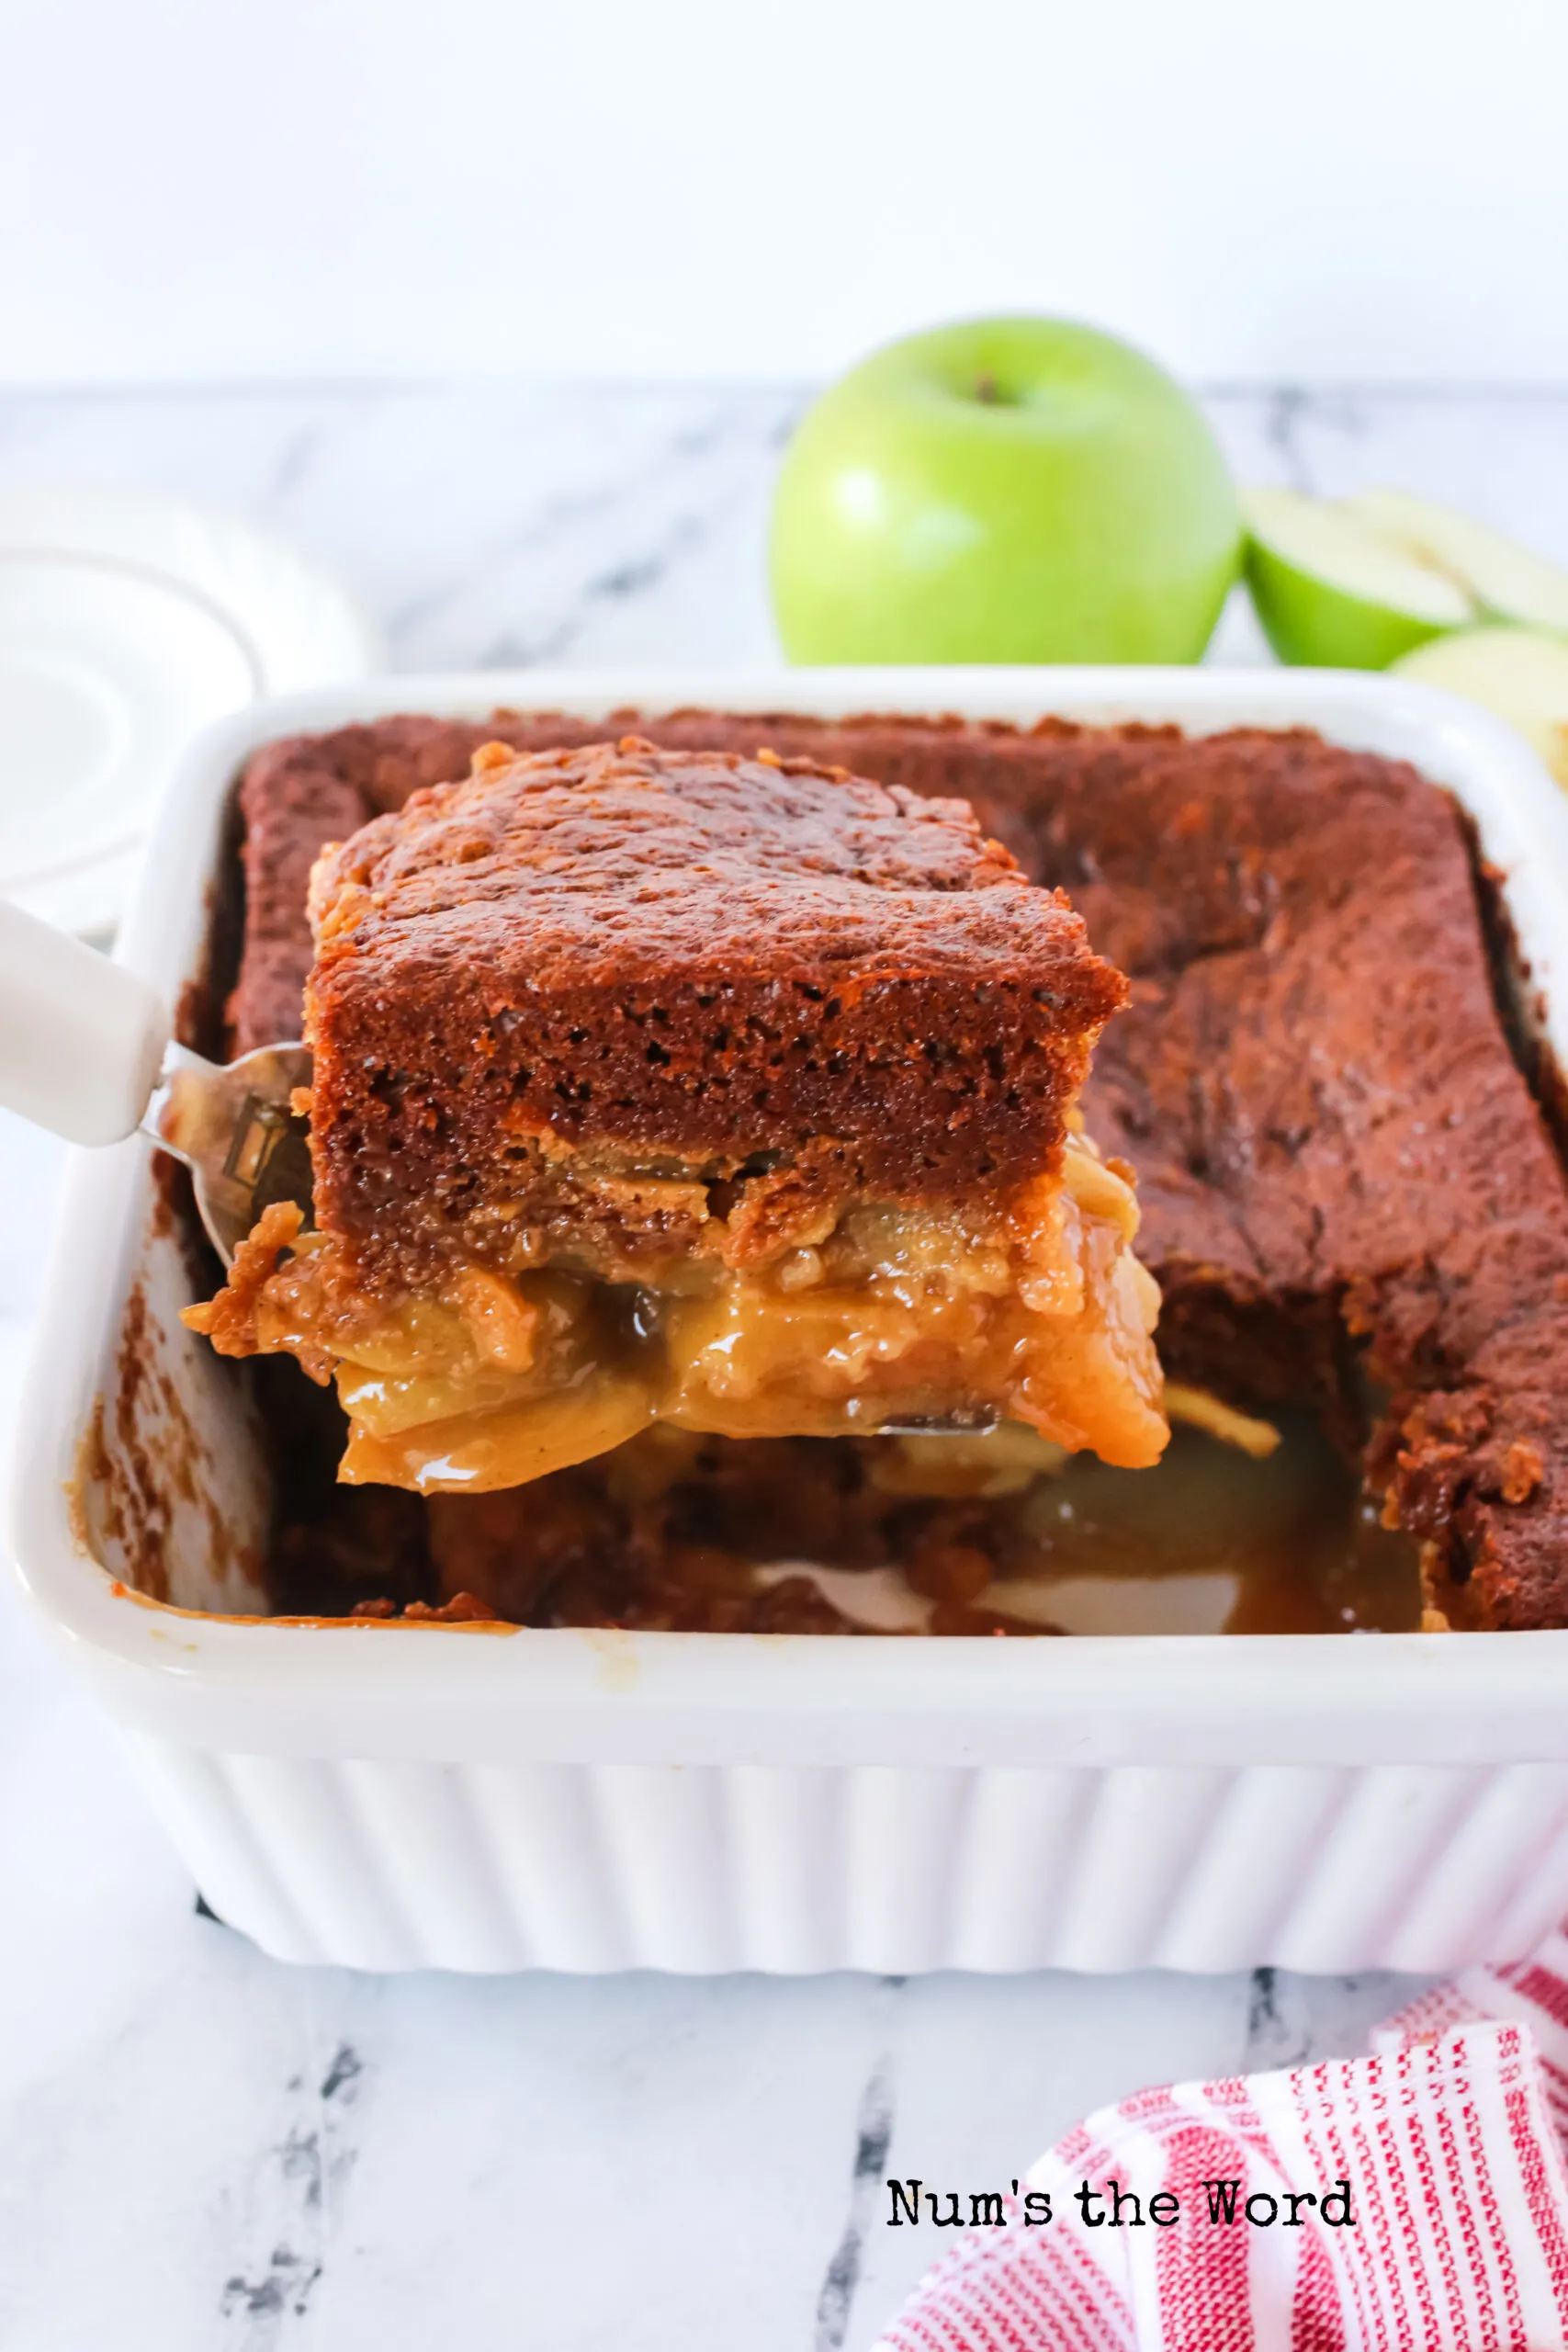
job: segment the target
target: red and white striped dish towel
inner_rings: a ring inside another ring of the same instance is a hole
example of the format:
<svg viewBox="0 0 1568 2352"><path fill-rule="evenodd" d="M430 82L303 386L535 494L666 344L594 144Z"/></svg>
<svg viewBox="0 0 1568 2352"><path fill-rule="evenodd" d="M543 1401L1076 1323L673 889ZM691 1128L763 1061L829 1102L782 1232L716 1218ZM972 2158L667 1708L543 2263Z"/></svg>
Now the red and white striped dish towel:
<svg viewBox="0 0 1568 2352"><path fill-rule="evenodd" d="M1034 2166L1000 2223L970 2232L935 2266L882 2338L876 2352L1563 2352L1568 2346L1568 2182L1559 2134L1568 2135L1568 1937L1559 1935L1517 1966L1473 1970L1421 1998L1373 2035L1373 2055L1244 2078L1145 2091L1088 2119ZM1108 2218L1112 2187L1122 2194L1121 2224Z"/></svg>

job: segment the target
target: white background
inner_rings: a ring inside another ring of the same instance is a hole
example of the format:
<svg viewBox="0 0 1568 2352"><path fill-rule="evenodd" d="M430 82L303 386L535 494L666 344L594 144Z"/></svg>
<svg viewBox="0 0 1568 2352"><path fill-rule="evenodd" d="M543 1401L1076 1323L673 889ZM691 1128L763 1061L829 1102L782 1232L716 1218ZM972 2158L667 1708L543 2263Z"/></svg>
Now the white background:
<svg viewBox="0 0 1568 2352"><path fill-rule="evenodd" d="M1563 0L0 0L0 381L20 383L512 375L811 379L832 373L881 336L955 313L1022 306L1086 315L1139 338L1178 369L1211 379L1568 381L1568 8Z"/></svg>

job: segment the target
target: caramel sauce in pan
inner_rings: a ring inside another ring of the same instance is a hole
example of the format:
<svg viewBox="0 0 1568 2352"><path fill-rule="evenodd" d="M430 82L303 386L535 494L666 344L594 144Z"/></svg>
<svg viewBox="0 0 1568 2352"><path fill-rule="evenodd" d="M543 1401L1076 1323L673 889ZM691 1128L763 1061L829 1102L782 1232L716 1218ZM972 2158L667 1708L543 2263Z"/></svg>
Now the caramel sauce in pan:
<svg viewBox="0 0 1568 2352"><path fill-rule="evenodd" d="M1191 1629L1262 1634L1416 1630L1422 1622L1418 1549L1414 1538L1385 1530L1356 1476L1306 1412L1276 1415L1283 1441L1270 1458L1255 1460L1198 1430L1178 1428L1164 1460L1147 1471L1125 1472L1080 1454L1011 1506L1015 1526L1032 1540L1038 1564L1026 1572L1048 1611L1052 1587L1070 1588L1079 1629L1130 1631L1176 1630L1160 1606L1160 1587L1179 1578L1211 1581L1212 1597L1194 1592ZM987 1599L999 1608L1011 1574L993 1583Z"/></svg>
<svg viewBox="0 0 1568 2352"><path fill-rule="evenodd" d="M843 1441L786 1447L700 1440L678 1430L653 1431L563 1478L488 1496L433 1498L427 1509L439 1593L533 1624L615 1623L692 1630L965 1634L1324 1633L1415 1628L1421 1621L1416 1545L1382 1529L1354 1476L1306 1415L1290 1415L1272 1455L1258 1460L1200 1429L1178 1428L1165 1461L1149 1470L1119 1469L1059 1449L1016 1427L985 1440Z"/></svg>

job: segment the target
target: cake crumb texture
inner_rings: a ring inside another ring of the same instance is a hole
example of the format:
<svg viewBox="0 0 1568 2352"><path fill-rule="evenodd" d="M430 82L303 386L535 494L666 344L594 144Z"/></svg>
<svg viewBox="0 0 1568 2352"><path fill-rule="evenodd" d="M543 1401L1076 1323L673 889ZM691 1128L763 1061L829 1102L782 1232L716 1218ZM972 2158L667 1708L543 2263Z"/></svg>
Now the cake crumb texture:
<svg viewBox="0 0 1568 2352"><path fill-rule="evenodd" d="M843 1199L1003 1205L1055 1162L1095 1038L1128 993L1122 977L1093 952L1066 896L1034 888L961 799L924 797L794 759L761 763L728 752L662 752L631 736L614 744L525 756L481 745L469 777L416 793L321 859L312 887L318 952L307 995L318 1223L355 1248L366 1274L417 1283L439 1259L511 1263L518 1231L547 1220L591 1168L596 1213L617 1185L616 1214L635 1224L682 1214L681 1178L755 1187L759 1249L787 1207L796 1225Z"/></svg>

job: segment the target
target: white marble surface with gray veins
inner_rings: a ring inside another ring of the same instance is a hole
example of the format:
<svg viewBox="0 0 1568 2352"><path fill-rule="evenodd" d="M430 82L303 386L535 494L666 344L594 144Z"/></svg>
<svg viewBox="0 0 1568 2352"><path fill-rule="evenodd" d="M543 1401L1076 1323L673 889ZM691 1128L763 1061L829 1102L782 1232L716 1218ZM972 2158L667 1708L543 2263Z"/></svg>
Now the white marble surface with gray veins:
<svg viewBox="0 0 1568 2352"><path fill-rule="evenodd" d="M27 2352L379 2352L448 2343L468 2352L862 2352L943 2239L940 2230L888 2227L886 2173L965 2191L1004 2185L1086 2109L1151 2082L1349 2052L1407 1988L1397 1981L1177 1976L773 1980L374 1978L277 1966L195 1909L192 1888L126 1780L114 1742L4 1587L0 1591L0 2345ZM0 396L0 481L91 478L150 482L248 508L339 567L384 620L396 666L757 664L773 658L761 555L772 469L802 397L796 390L652 387L639 390L460 387ZM1465 504L1568 561L1568 396L1354 391L1215 391L1208 403L1239 476L1335 492L1392 481ZM0 1122L0 1413L8 1420L60 1159L51 1142ZM1217 650L1262 659L1248 616L1231 612Z"/></svg>

